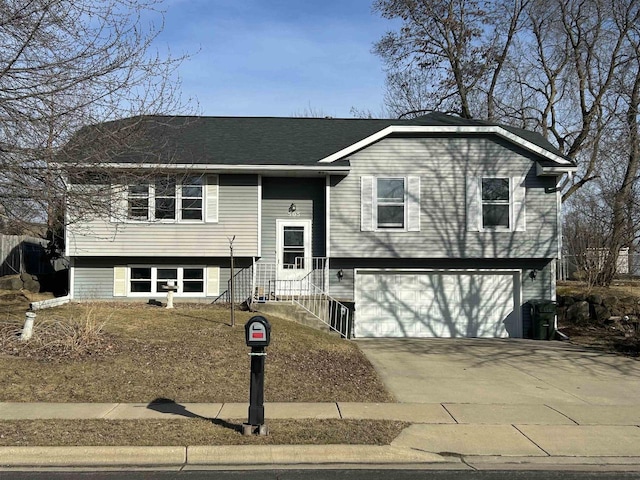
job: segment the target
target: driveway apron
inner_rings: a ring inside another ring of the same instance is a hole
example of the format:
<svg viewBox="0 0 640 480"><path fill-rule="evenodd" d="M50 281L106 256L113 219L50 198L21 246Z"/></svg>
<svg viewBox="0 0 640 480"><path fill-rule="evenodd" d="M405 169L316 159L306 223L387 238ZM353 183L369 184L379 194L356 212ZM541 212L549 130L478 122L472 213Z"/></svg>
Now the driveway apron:
<svg viewBox="0 0 640 480"><path fill-rule="evenodd" d="M524 404L559 405L640 405L640 364L637 360L579 347L566 342L502 339L360 339L357 344L371 362L387 387L399 402L427 403Z"/></svg>

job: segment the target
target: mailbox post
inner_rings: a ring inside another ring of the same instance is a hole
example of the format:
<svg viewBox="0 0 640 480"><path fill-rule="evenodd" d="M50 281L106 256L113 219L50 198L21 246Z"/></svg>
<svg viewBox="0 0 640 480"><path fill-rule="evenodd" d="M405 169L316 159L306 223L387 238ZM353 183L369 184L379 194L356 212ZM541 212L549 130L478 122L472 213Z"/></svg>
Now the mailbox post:
<svg viewBox="0 0 640 480"><path fill-rule="evenodd" d="M265 349L270 343L270 332L271 328L267 319L261 316L253 316L245 325L245 337L247 346L251 347L251 363L250 386L250 404L248 412L248 420L247 424L243 424L243 435L250 435L254 433L261 435L267 435L268 431L267 427L264 423L264 368L266 354Z"/></svg>

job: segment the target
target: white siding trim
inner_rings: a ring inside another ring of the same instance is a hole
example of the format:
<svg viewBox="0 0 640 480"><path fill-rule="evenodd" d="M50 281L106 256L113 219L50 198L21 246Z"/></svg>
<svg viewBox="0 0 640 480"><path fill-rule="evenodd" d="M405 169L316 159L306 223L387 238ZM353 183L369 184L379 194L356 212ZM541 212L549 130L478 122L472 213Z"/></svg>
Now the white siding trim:
<svg viewBox="0 0 640 480"><path fill-rule="evenodd" d="M113 266L113 297L126 297L128 292L128 270L129 270L127 266Z"/></svg>
<svg viewBox="0 0 640 480"><path fill-rule="evenodd" d="M257 184L257 247L257 256L260 257L262 248L262 175L258 175Z"/></svg>
<svg viewBox="0 0 640 480"><path fill-rule="evenodd" d="M204 178L206 179L205 192L205 214L203 215L206 223L218 223L219 219L219 175L215 174L209 174Z"/></svg>
<svg viewBox="0 0 640 480"><path fill-rule="evenodd" d="M368 137L325 158L319 161L319 163L331 163L372 144L390 135L397 133L423 133L428 134L432 133L453 134L494 134L522 147L531 152L560 164L558 167L567 166L563 171L574 171L576 167L572 165L570 161L518 136L499 126L404 126L392 125L381 130Z"/></svg>
<svg viewBox="0 0 640 480"><path fill-rule="evenodd" d="M409 176L407 180L407 194L406 196L408 205L406 206L407 210L407 231L420 231L421 201L420 194L421 180L419 176Z"/></svg>
<svg viewBox="0 0 640 480"><path fill-rule="evenodd" d="M477 232L481 230L481 183L481 178L476 176L468 176L466 179L466 213L467 231L472 232Z"/></svg>
<svg viewBox="0 0 640 480"><path fill-rule="evenodd" d="M70 299L74 299L75 291L75 260L74 258L70 258L69 279L69 286L68 284L69 289L68 296L69 294Z"/></svg>
<svg viewBox="0 0 640 480"><path fill-rule="evenodd" d="M110 188L111 199L110 200L110 222L115 223L122 223L128 220L128 186L121 184L112 184Z"/></svg>
<svg viewBox="0 0 640 480"><path fill-rule="evenodd" d="M329 174L325 178L325 242L325 257L328 258L330 257L330 224L331 214L330 210L331 206L330 202L331 182L331 178Z"/></svg>
<svg viewBox="0 0 640 480"><path fill-rule="evenodd" d="M558 248L556 256L557 260L562 258L562 250L563 246L562 239L562 196L560 186L562 180L561 176L556 179L556 204L557 212L556 216L557 240L557 248Z"/></svg>
<svg viewBox="0 0 640 480"><path fill-rule="evenodd" d="M206 272L206 280L205 293L207 297L214 296L218 296L220 293L220 266L208 266L205 268Z"/></svg>
<svg viewBox="0 0 640 480"><path fill-rule="evenodd" d="M512 215L511 224L511 231L521 232L526 230L526 197L525 176L523 175L510 178L511 188L510 196L511 194L510 202Z"/></svg>
<svg viewBox="0 0 640 480"><path fill-rule="evenodd" d="M361 231L374 231L374 206L375 184L373 176L361 176L361 193L360 197L361 205Z"/></svg>

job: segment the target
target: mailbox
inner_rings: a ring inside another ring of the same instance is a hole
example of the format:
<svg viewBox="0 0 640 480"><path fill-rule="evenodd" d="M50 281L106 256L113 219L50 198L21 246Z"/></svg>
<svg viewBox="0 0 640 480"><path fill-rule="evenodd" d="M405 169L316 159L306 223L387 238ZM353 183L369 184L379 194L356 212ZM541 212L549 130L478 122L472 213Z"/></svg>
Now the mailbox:
<svg viewBox="0 0 640 480"><path fill-rule="evenodd" d="M270 333L271 327L267 319L261 316L253 316L245 325L245 331L246 345L250 347L264 347L269 346L270 340Z"/></svg>

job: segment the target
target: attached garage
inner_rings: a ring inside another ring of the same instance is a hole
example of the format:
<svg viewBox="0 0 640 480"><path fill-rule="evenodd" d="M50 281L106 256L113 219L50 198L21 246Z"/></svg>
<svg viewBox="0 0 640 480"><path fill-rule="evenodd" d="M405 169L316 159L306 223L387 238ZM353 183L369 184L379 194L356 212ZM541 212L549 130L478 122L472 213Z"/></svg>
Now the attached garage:
<svg viewBox="0 0 640 480"><path fill-rule="evenodd" d="M354 331L356 337L483 337L487 338L504 337L522 338L522 323L520 311L520 271L441 270L417 271L358 270L355 276L355 297L356 311Z"/></svg>

